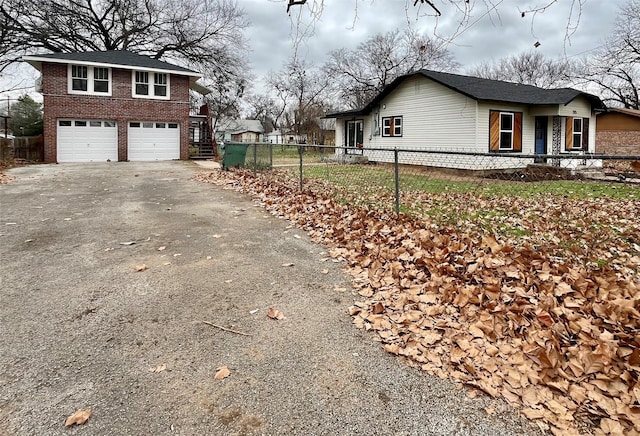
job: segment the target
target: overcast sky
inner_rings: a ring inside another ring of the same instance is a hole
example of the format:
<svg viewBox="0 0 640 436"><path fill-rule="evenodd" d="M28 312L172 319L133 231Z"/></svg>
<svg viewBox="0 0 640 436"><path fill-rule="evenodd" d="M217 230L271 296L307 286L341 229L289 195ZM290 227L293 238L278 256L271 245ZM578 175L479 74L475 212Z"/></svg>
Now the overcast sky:
<svg viewBox="0 0 640 436"><path fill-rule="evenodd" d="M572 0L559 0L542 13L521 17L521 11L549 4L551 0L470 0L474 5L469 27L450 44L449 48L462 66L461 71L481 61L495 59L533 49L536 42L541 42L537 50L549 57L574 56L585 54L601 45L602 40L611 32L617 13L626 0L584 0L577 31L565 42L566 26L574 24L581 9L576 5L571 9ZM298 44L298 56L316 65L324 63L329 52L342 47L354 48L373 34L412 27L432 37L435 31L442 36L451 36L462 16L445 0L433 1L443 14L437 21L430 6L413 7L414 0L324 0L325 5L320 18L312 28L313 34ZM252 24L246 33L251 49L252 68L258 82L270 70L279 70L293 54L296 26L300 22L303 29L311 22L308 5L292 7L291 17L286 14L286 0L238 0ZM490 3L498 6L490 10ZM308 0L309 5L315 0Z"/></svg>
<svg viewBox="0 0 640 436"><path fill-rule="evenodd" d="M430 6L413 7L414 0L326 0L319 19L312 20L308 7L322 0L308 0L308 5L292 7L290 16L286 12L287 0L237 0L252 24L245 32L251 50L250 59L256 85L254 91L263 92L262 79L270 70L278 71L292 57L297 39L298 56L313 64L320 66L327 60L329 51L344 47L352 49L372 35L397 29L404 30L410 25L424 34L433 37L434 31L443 36L450 36L462 18L447 0L433 0L435 4L443 14L437 21ZM533 49L537 40L541 44L536 50L549 57L585 55L601 44L602 40L611 32L617 13L626 0L584 0L578 27L569 40L565 41L566 27L575 22L580 9L576 6L571 11L571 5L580 0L558 0L543 13L521 17L521 11L548 4L552 0L470 0L473 10L469 21L471 25L448 46L462 67L460 72L481 61L495 59ZM31 86L37 73L32 68L26 67L17 75L22 86ZM296 38L296 27L312 32L307 38ZM486 7L492 3L497 5L496 9ZM464 0L454 0L460 5ZM0 98L7 98L5 93Z"/></svg>

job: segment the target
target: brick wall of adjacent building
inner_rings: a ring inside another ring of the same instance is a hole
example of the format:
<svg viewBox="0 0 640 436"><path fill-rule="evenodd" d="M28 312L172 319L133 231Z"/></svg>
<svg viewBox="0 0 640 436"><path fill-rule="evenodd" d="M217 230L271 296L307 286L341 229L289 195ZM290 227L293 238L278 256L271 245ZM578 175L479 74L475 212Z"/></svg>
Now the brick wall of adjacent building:
<svg viewBox="0 0 640 436"><path fill-rule="evenodd" d="M609 155L640 155L640 131L628 131L614 130L610 131L604 130L598 130L596 136L596 152Z"/></svg>
<svg viewBox="0 0 640 436"><path fill-rule="evenodd" d="M137 98L132 98L132 70L112 69L112 96L100 96L68 94L67 64L45 63L42 66L42 88L44 108L44 162L54 163L57 159L57 120L61 118L116 121L118 128L118 160L127 161L127 130L129 121L177 122L180 127L180 159L188 159L189 129L189 80L188 76L170 75L170 100L161 100Z"/></svg>

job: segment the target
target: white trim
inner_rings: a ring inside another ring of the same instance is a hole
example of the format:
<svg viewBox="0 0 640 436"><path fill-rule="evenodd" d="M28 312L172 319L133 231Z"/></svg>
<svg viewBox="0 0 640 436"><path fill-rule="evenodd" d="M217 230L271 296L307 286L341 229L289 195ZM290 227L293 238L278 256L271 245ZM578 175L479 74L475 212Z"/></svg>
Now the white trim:
<svg viewBox="0 0 640 436"><path fill-rule="evenodd" d="M582 150L583 137L584 131L584 121L582 117L572 117L572 147L567 150L571 151ZM580 127L580 131L577 133L575 129L576 125L576 120L579 120ZM580 137L580 141L577 147L575 139L578 134Z"/></svg>
<svg viewBox="0 0 640 436"><path fill-rule="evenodd" d="M499 112L499 131L498 146L498 150L514 150L515 123L515 113L511 112ZM502 133L511 133L511 145L507 148L502 146ZM502 115L507 115L511 117L511 129L502 129Z"/></svg>
<svg viewBox="0 0 640 436"><path fill-rule="evenodd" d="M132 86L131 91L132 98L150 99L161 100L170 100L171 90L170 82L171 82L169 73L163 73L155 72L151 70L142 69L132 70L131 78L131 82ZM136 72L149 73L148 90L148 94L136 94ZM162 74L166 75L166 89L167 91L165 96L155 96L155 78L156 74Z"/></svg>
<svg viewBox="0 0 640 436"><path fill-rule="evenodd" d="M67 90L68 94L86 95L105 96L111 96L112 92L113 76L111 68L107 68L108 70L109 77L108 84L108 92L94 92L94 68L106 68L101 66L95 67L84 65L83 64L69 63L67 70L67 83L68 87ZM87 67L87 91L76 90L72 89L72 81L73 83L72 70L72 66L78 66Z"/></svg>
<svg viewBox="0 0 640 436"><path fill-rule="evenodd" d="M201 74L195 72L165 69L143 67L111 63L95 62L78 60L62 59L49 58L36 56L25 56L21 59L28 62L39 62L54 63L71 64L93 66L113 68L132 70L141 70L179 75L201 78Z"/></svg>

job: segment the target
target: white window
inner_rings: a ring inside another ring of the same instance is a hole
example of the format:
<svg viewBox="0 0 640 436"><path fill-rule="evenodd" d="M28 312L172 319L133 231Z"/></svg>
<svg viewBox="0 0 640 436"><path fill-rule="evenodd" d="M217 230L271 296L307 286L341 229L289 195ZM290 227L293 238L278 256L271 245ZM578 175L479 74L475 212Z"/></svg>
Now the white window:
<svg viewBox="0 0 640 436"><path fill-rule="evenodd" d="M514 126L514 113L506 113L500 112L500 136L499 149L504 150L513 150Z"/></svg>
<svg viewBox="0 0 640 436"><path fill-rule="evenodd" d="M94 92L107 93L109 92L109 68L96 67L92 70L94 70Z"/></svg>
<svg viewBox="0 0 640 436"><path fill-rule="evenodd" d="M169 74L165 73L155 73L144 71L134 71L132 79L133 81L133 97L159 99L170 99L170 85Z"/></svg>
<svg viewBox="0 0 640 436"><path fill-rule="evenodd" d="M583 118L573 118L573 136L572 149L581 149L583 140L582 141L583 129Z"/></svg>
<svg viewBox="0 0 640 436"><path fill-rule="evenodd" d="M159 74L161 73L155 73L154 76L155 80L154 81L154 95L163 97L167 96L167 73Z"/></svg>
<svg viewBox="0 0 640 436"><path fill-rule="evenodd" d="M145 96L149 95L149 73L145 72L135 71L135 95L141 96Z"/></svg>
<svg viewBox="0 0 640 436"><path fill-rule="evenodd" d="M76 65L71 65L71 87L73 91L88 92L88 67L84 66Z"/></svg>
<svg viewBox="0 0 640 436"><path fill-rule="evenodd" d="M68 76L69 76L68 91L71 94L84 94L107 95L111 95L111 72L110 68L102 67L94 67L82 65L69 65L69 69Z"/></svg>
<svg viewBox="0 0 640 436"><path fill-rule="evenodd" d="M400 137L403 135L403 131L402 116L396 116L394 117L383 117L382 119L383 125L383 129L382 136L391 137Z"/></svg>

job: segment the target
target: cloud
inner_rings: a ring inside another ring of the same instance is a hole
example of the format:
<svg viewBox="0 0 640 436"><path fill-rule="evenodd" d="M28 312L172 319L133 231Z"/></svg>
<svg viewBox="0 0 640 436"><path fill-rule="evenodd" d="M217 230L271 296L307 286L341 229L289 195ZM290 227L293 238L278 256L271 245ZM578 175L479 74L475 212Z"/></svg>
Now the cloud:
<svg viewBox="0 0 640 436"><path fill-rule="evenodd" d="M400 1L376 0L325 0L320 20L313 22L308 6L314 4L314 0L309 0L308 5L292 8L291 17L286 14L286 1L243 0L245 8L253 25L246 31L252 50L252 66L258 82L270 70L278 70L297 52L298 56L317 66L323 65L332 50L343 48L352 49L372 35L406 28L410 25L432 37L436 34L445 38L455 34L462 16L455 6L465 6L464 2L456 0L454 4L445 0L436 3L443 15L437 18L429 6L413 7L413 0ZM485 60L497 59L533 49L536 41L542 43L538 49L548 57L571 56L594 49L611 32L616 15L626 0L584 2L578 28L569 40L565 41L566 26L576 20L578 9L571 10L571 1L556 2L543 13L521 16L522 8L538 6L540 2L506 2L482 0L471 0L472 10L468 28L447 45L464 68ZM309 26L313 33L297 44L293 43L297 25L304 30ZM491 4L499 5L495 10Z"/></svg>

